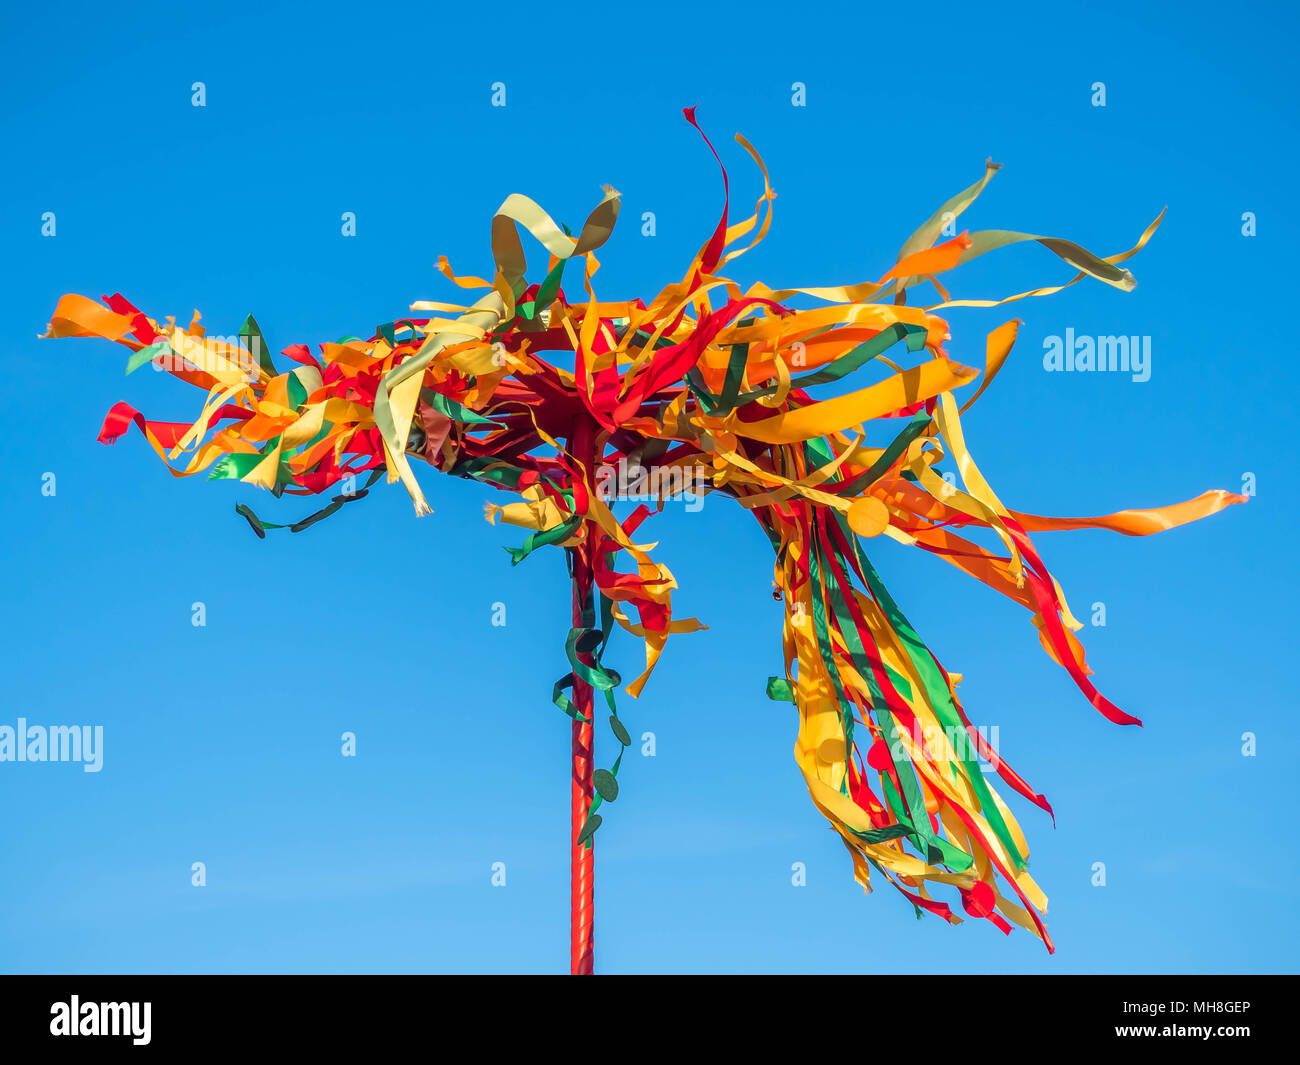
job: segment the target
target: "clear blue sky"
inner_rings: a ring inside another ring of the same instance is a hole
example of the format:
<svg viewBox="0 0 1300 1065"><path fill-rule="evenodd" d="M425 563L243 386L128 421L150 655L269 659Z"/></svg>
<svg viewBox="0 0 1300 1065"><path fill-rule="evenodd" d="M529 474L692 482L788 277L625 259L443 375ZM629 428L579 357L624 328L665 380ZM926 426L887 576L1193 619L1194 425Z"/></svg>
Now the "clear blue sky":
<svg viewBox="0 0 1300 1065"><path fill-rule="evenodd" d="M417 521L400 486L386 487L309 532L257 540L232 510L247 501L270 521L300 518L309 507L229 482L172 479L135 433L110 449L94 443L102 415L122 398L160 419L193 417L199 394L146 369L125 380L123 350L95 341L37 341L60 293L123 293L143 309L232 333L251 310L276 348L359 333L455 291L432 269L440 252L469 274L489 271L488 219L508 192L525 192L574 226L611 182L625 194L623 225L602 254L601 295L650 295L676 276L715 223L721 194L715 165L679 112L693 103L732 172L734 202L746 210L762 189L730 134L742 130L764 154L779 194L772 237L738 271L743 281L822 285L880 276L912 229L994 157L1005 166L966 222L1071 237L1102 254L1122 251L1166 203L1167 222L1136 261L1133 294L1092 283L1015 308L1026 324L1008 366L965 423L972 451L1008 506L1044 514L1092 514L1172 502L1258 478L1250 504L1158 537L1044 533L1038 543L1079 613L1104 601L1108 625L1083 632L1100 688L1147 727L1108 725L1043 653L1025 613L935 559L882 542L873 555L894 595L962 687L973 721L998 727L1002 754L1055 804L1058 825L1015 798L1059 953L981 922L920 921L888 885L864 899L842 846L810 802L793 759L794 711L763 696L764 678L781 670L780 605L770 599L771 550L754 521L722 500L657 519L658 555L679 578L678 613L708 622L709 632L675 638L627 724L657 736L657 757L630 759L598 842L596 943L598 970L960 972L1295 971L1297 859L1291 824L1296 757L1293 322L1296 144L1296 17L1290 4L1089 3L841 7L656 5L638 19L616 5L309 5L264 1L236 15L215 4L30 5L9 15L0 64L3 409L4 722L103 725L104 768L0 763L0 971L561 971L567 968L567 720L549 702L569 613L561 553L549 549L510 569L518 532L483 523L484 487L421 473L436 515ZM1044 373L1042 340L1065 332L1151 336L1152 378ZM1070 277L1048 252L1028 244L950 275L962 295L997 296ZM952 354L980 366L984 335L1011 313L954 312ZM607 657L633 674L639 647L624 636ZM342 731L357 732L359 757L340 757ZM189 885L193 861L206 862L208 886ZM358 236L340 236L342 212L356 212ZM656 213L657 236L640 236L641 212ZM507 107L490 107L492 83L506 83ZM507 887L490 886L494 861L506 862ZM191 626L192 602L206 603L207 627ZM495 601L507 603L507 627L490 626ZM206 83L206 108L190 106L193 82ZM790 885L792 863L806 863L807 887ZM807 107L791 106L792 83L806 83Z"/></svg>

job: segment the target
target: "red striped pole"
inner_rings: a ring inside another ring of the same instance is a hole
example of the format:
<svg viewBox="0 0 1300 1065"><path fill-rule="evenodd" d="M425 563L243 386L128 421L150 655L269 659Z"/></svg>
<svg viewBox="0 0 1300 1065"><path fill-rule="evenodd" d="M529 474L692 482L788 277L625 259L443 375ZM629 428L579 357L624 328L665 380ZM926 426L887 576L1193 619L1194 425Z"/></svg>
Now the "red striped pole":
<svg viewBox="0 0 1300 1065"><path fill-rule="evenodd" d="M574 704L585 721L575 719L572 724L571 761L571 975L590 975L594 973L594 838L583 844L576 842L588 818L593 796L593 692L590 685L575 673ZM572 624L576 627L584 625L584 609L592 603L592 563L589 538L571 551L573 590ZM579 416L575 420L569 442L570 453L586 472L589 491L593 488L595 459L594 426L589 417ZM580 660L590 664L590 654L579 653Z"/></svg>

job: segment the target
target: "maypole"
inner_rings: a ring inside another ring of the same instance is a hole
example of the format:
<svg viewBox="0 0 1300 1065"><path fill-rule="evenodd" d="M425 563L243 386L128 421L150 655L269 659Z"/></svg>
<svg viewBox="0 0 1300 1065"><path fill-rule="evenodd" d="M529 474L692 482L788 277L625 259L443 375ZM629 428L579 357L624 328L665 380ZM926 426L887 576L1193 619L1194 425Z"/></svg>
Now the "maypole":
<svg viewBox="0 0 1300 1065"><path fill-rule="evenodd" d="M581 841L581 835L589 817L593 798L594 739L593 734L594 707L592 686L575 670L574 677L574 701L577 713L571 725L571 975L592 975L594 971L594 834ZM569 549L572 578L572 623L575 628L589 628L593 622L591 530L578 546ZM575 417L568 444L570 453L583 472L590 489L594 481L595 456L594 423L588 415L581 414ZM579 649L579 661L592 665L592 655Z"/></svg>
<svg viewBox="0 0 1300 1065"><path fill-rule="evenodd" d="M124 402L109 411L98 439L111 444L135 425L174 474L242 481L275 494L320 495L368 473L366 489L344 491L315 513L287 525L262 521L246 503L235 506L260 538L271 528L300 532L365 494L381 478L402 483L418 514L430 512L411 461L515 495L486 516L530 531L522 547L507 548L515 565L543 546L565 544L572 581L572 626L564 648L569 672L554 685L552 700L573 719L571 742L571 973L594 972L594 836L632 738L615 711L614 688L638 696L670 635L702 630L699 619L673 617L673 574L630 538L669 498L660 474L707 473L703 491L733 497L759 522L776 551L775 585L785 610L766 695L793 706L796 760L812 799L851 851L855 879L868 890L873 873L894 884L914 910L961 922L937 889L1005 933L1016 923L1052 948L1043 920L1047 898L1029 875L1025 836L980 766L992 763L1001 782L1047 814L1052 806L987 745L961 704L956 685L880 581L872 560L886 539L951 564L1028 610L1046 651L1104 716L1119 724L1139 723L1096 690L1064 593L1038 554L1030 533L1086 527L1144 536L1208 516L1246 497L1218 490L1169 507L1056 519L1006 509L970 455L960 418L1004 366L1017 336L1018 318L999 325L985 338L985 377L963 403L956 395L980 374L949 356L950 325L930 312L951 306L992 306L1069 287L1086 275L1126 292L1136 283L1122 264L1147 244L1158 217L1130 250L1102 259L1069 241L1000 229L941 237L999 170L990 159L980 180L948 201L911 235L877 281L808 289L742 288L719 271L767 234L774 194L757 151L738 136L763 175L764 191L749 219L730 225L728 198L715 231L677 281L648 300L571 302L562 286L566 261L582 270L585 291L617 218L619 193L609 186L575 239L526 196L509 196L492 220L493 284L440 269L460 287L492 289L457 317L401 318L313 351L303 343L284 348L278 364L251 316L233 341L207 337L196 316L188 330L149 317L117 293L98 302L70 293L56 306L48 336L107 338L129 349L128 374L150 362L209 393L197 422L153 422ZM1073 280L994 301L952 300L936 278L985 253L1021 242L1037 242L1078 272ZM594 489L601 462L644 468L652 499L618 522ZM645 669L629 685L599 662L615 622L645 643ZM607 771L593 766L594 689L603 693L620 753ZM547 275L528 281L520 231L538 240L550 255ZM879 381L821 398L810 391L860 372ZM943 303L909 303L909 290L932 282ZM250 560L238 575L254 593L266 567ZM550 351L573 352L573 370L545 361ZM881 428L883 448L864 446L867 424ZM391 563L382 555L357 560L358 573ZM782 301L802 293L820 305L800 310ZM448 310L448 304L419 301L411 311Z"/></svg>

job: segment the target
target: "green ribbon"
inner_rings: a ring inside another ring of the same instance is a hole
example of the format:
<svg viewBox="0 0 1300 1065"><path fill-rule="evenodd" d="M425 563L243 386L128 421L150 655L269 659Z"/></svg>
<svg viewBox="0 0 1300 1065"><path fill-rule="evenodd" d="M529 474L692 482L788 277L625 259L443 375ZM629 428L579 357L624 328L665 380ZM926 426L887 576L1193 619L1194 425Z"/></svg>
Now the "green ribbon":
<svg viewBox="0 0 1300 1065"><path fill-rule="evenodd" d="M513 565L518 565L534 551L541 547L562 542L570 537L573 532L580 526L582 520L581 516L575 515L560 524L549 529L532 533L527 537L523 546L516 548L506 547L505 549L511 556Z"/></svg>
<svg viewBox="0 0 1300 1065"><path fill-rule="evenodd" d="M888 618L923 684L941 725L948 731L960 733L964 738L969 734L953 702L951 692L931 653L891 597L842 516L836 515L849 543L853 545L855 554L871 594ZM980 802L981 809L995 834L1019 870L1027 869L1027 862L1023 858L994 799L976 759L964 752L959 758ZM968 746L963 743L963 751L968 751Z"/></svg>
<svg viewBox="0 0 1300 1065"><path fill-rule="evenodd" d="M372 471L364 487L354 493L335 496L327 506L298 521L288 525L265 522L260 519L251 508L244 504L238 504L235 509L237 514L245 518L256 535L264 540L266 529L275 529L288 528L291 533L297 533L336 513L344 504L364 498L370 489L384 472L384 468L378 468Z"/></svg>
<svg viewBox="0 0 1300 1065"><path fill-rule="evenodd" d="M250 351L256 350L261 369L271 376L275 376L277 372L271 353L260 328L250 313L241 326L238 333L246 348Z"/></svg>

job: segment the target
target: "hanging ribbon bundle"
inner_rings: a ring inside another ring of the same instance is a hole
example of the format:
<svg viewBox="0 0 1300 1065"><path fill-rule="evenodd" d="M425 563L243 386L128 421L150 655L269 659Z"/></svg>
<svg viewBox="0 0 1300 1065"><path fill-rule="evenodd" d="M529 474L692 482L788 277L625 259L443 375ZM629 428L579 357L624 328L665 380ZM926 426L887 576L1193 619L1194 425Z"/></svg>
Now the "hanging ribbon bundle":
<svg viewBox="0 0 1300 1065"><path fill-rule="evenodd" d="M409 317L378 326L370 337L283 349L292 367L274 362L251 316L234 340L209 342L196 314L188 329L150 319L118 294L100 303L72 294L58 302L47 336L98 336L129 348L128 373L150 361L207 392L195 422L151 422L122 402L109 411L99 439L110 444L135 424L174 474L242 480L282 495L335 493L326 507L287 526L297 532L360 497L381 475L403 484L419 514L430 512L413 461L511 493L515 501L487 507L487 516L528 530L513 564L545 545L563 545L584 575L565 649L572 670L554 685L555 705L590 728L593 702L570 698L569 691L599 692L622 750L631 743L613 697L623 679L601 661L615 624L644 642L644 666L625 691L639 695L670 636L704 628L672 614L673 577L637 534L642 523L676 493L729 497L757 518L775 549L775 596L784 601L784 673L767 681L768 697L793 703L799 721L794 753L814 803L842 838L864 890L877 871L921 911L960 923L939 890L1004 931L1017 924L1052 945L1042 921L1048 901L1027 872L1028 847L1018 822L981 768L987 764L1008 788L1050 814L1051 806L990 747L957 698L958 676L945 671L886 589L862 544L883 538L933 554L1025 607L1045 649L1109 721L1138 724L1093 687L1073 614L1029 535L1038 531L1092 527L1142 536L1204 517L1244 498L1217 490L1177 505L1092 518L1047 518L1009 510L986 482L967 447L961 417L1002 368L1016 339L1016 319L989 333L983 379L963 404L956 394L982 375L948 357L944 307L990 307L1060 291L1087 276L1127 292L1135 283L1122 264L1146 244L1161 218L1126 252L1101 258L1067 240L1001 230L966 232L941 242L945 227L971 206L998 168L989 161L980 180L941 206L904 244L896 262L877 280L824 288L741 288L722 271L768 233L775 194L758 153L740 136L765 185L751 216L732 224L728 193L721 219L682 277L649 300L601 301L595 293L596 254L615 228L620 195L609 187L575 238L526 196L510 195L492 220L493 277L457 276L444 258L439 269L460 289L480 294L471 305L417 301ZM1019 242L1036 242L1074 269L1069 281L996 300L953 300L939 277L983 253ZM601 820L595 808L617 797L620 758L592 776L596 797L584 811L575 844L588 849ZM610 471L636 469L654 498L619 520L613 509L627 485L610 485ZM540 280L528 280L522 230L549 255ZM855 374L871 381L818 399L813 390ZM259 537L278 527L237 506ZM928 284L940 302L916 307L907 300ZM888 432L869 446L865 425L879 422Z"/></svg>

